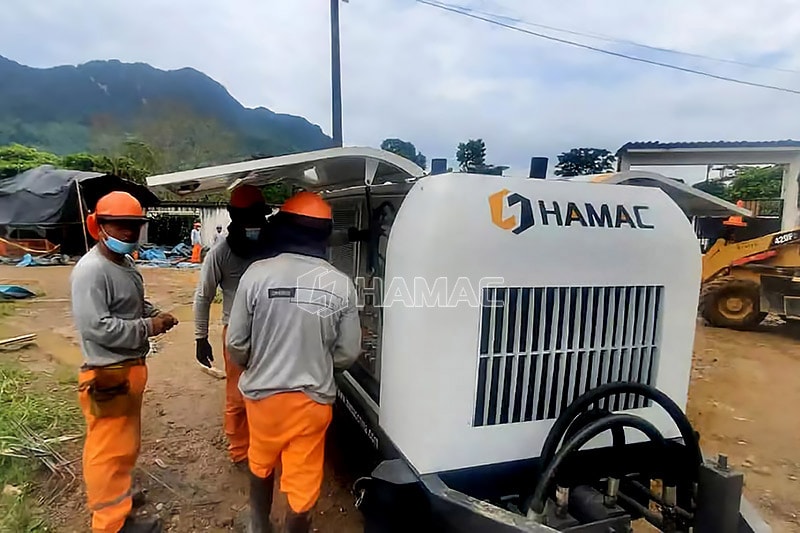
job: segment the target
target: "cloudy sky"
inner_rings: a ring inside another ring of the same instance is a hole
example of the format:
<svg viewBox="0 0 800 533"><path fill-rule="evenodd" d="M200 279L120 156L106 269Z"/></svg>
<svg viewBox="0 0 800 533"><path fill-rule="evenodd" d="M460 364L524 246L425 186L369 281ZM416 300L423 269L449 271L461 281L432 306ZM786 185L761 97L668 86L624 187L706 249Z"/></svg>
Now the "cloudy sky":
<svg viewBox="0 0 800 533"><path fill-rule="evenodd" d="M377 146L388 136L411 140L428 158L445 157L454 162L457 142L482 136L488 146L488 163L511 165L513 173L526 174L531 155L550 156L552 169L557 154L576 146L602 147L614 151L629 140L752 140L800 138L800 95L754 88L634 62L553 42L447 12L410 0L351 0L341 6L344 144ZM143 61L165 70L193 66L222 83L241 103L304 116L330 133L329 3L325 0L46 0L5 0L0 33L0 53L22 63L41 67L113 58L128 62ZM795 0L449 0L459 5L508 18L507 23L627 54L737 78L800 90L800 9ZM624 40L760 65L756 68L668 53L626 44ZM530 23L613 37L613 42L539 29Z"/></svg>

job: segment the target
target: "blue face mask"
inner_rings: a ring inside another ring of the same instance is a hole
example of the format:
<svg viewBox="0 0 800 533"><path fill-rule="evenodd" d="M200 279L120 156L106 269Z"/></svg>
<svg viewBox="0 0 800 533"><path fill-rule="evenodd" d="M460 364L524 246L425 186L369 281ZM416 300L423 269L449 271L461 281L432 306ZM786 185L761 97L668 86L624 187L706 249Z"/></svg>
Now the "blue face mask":
<svg viewBox="0 0 800 533"><path fill-rule="evenodd" d="M127 255L133 253L138 247L138 243L127 243L112 237L104 232L105 237L104 242L107 248L113 252L122 255Z"/></svg>
<svg viewBox="0 0 800 533"><path fill-rule="evenodd" d="M246 238L253 241L257 241L259 239L261 230L260 228L245 228L245 234Z"/></svg>

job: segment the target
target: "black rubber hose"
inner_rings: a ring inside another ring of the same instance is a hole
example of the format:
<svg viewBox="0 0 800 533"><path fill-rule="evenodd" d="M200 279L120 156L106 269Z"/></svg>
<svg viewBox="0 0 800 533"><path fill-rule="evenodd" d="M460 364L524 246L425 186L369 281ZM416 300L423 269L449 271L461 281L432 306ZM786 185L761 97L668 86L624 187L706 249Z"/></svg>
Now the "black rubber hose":
<svg viewBox="0 0 800 533"><path fill-rule="evenodd" d="M593 409L581 412L569 426L564 437L564 442L572 439L575 434L587 425L612 414L611 412L605 409ZM612 447L617 450L621 450L626 444L625 432L622 426L616 425L611 427L612 439ZM616 467L611 464L612 476L617 478L621 477L621 467Z"/></svg>
<svg viewBox="0 0 800 533"><path fill-rule="evenodd" d="M552 483L559 468L567 456L578 450L590 440L614 426L629 427L641 431L659 448L662 453L666 450L666 444L663 436L653 424L642 418L628 414L612 414L589 424L568 441L560 448L542 475L535 489L530 508L539 515L543 514L546 493Z"/></svg>
<svg viewBox="0 0 800 533"><path fill-rule="evenodd" d="M605 409L592 409L579 414L569 426L564 436L564 440L569 440L581 429L590 423L612 414L611 412ZM625 434L623 429L617 426L611 428L614 447L620 446L624 446L625 442Z"/></svg>
<svg viewBox="0 0 800 533"><path fill-rule="evenodd" d="M648 385L631 382L616 382L602 385L585 393L569 405L557 419L549 432L542 449L541 457L543 465L547 465L555 455L557 447L568 428L575 418L593 404L618 393L633 393L646 398L659 404L670 416L679 430L685 445L690 451L693 463L698 467L702 464L702 455L697 436L694 431L686 416L672 399L662 392Z"/></svg>

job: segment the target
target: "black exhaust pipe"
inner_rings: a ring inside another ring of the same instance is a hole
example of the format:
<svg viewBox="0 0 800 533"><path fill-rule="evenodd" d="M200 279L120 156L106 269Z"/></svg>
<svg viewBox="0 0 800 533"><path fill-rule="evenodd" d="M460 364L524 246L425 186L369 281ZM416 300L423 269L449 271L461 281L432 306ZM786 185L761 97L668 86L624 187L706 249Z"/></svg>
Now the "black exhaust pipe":
<svg viewBox="0 0 800 533"><path fill-rule="evenodd" d="M431 160L431 174L433 175L445 173L447 172L447 159L443 158L436 158Z"/></svg>
<svg viewBox="0 0 800 533"><path fill-rule="evenodd" d="M529 176L530 179L546 179L548 163L548 157L532 157L531 160Z"/></svg>

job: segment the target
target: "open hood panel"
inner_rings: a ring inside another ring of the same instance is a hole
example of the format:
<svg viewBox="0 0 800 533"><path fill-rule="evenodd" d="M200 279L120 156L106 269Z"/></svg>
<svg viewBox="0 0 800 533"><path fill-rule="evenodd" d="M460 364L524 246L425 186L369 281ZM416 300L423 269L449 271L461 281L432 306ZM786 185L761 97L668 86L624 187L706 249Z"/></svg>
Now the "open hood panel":
<svg viewBox="0 0 800 533"><path fill-rule="evenodd" d="M368 147L345 147L293 154L152 176L147 178L147 185L154 189L164 189L179 195L184 196L228 189L244 183L260 186L283 181L295 184L309 190L321 192L368 184L411 181L424 175L424 169L404 158L393 153Z"/></svg>
<svg viewBox="0 0 800 533"><path fill-rule="evenodd" d="M644 171L626 171L605 174L578 176L568 179L572 181L588 181L596 183L656 187L662 190L690 217L726 217L734 215L752 217L751 211L719 198L672 178L657 173Z"/></svg>

